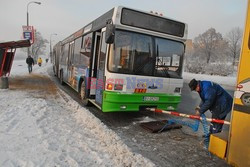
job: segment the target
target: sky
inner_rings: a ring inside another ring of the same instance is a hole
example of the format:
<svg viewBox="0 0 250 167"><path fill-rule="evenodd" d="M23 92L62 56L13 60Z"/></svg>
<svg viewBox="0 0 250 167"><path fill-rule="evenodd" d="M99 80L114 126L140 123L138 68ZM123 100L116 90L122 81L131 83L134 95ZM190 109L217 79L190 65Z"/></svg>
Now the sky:
<svg viewBox="0 0 250 167"><path fill-rule="evenodd" d="M40 0L41 5L33 4L35 3L30 4L28 9L29 15L29 24L34 26L42 35L46 39L50 40L50 35L52 40L52 45L61 40L62 40L86 25L115 6L124 6L145 11L152 11L162 13L165 17L169 17L186 23L188 24L188 38L192 39L212 27L224 35L232 29L232 28L237 27L243 28L245 23L247 0L104 0L106 1L97 0ZM0 41L4 41L17 40L21 39L22 33L22 25L26 25L27 19L27 4L32 1L28 0L0 0L0 21L1 25L0 32ZM51 35L54 34L55 33L58 35Z"/></svg>

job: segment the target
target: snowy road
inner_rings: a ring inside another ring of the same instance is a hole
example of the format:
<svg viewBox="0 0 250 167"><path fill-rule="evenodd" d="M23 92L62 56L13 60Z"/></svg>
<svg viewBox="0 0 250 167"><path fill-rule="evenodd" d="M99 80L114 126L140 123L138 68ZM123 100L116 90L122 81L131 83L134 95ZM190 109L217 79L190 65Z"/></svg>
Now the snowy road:
<svg viewBox="0 0 250 167"><path fill-rule="evenodd" d="M0 144L0 166L79 166L155 166L152 162L138 154L131 151L123 142L118 135L111 130L92 114L58 89L55 85L49 78L46 73L46 66L40 68L35 66L33 74L27 74L26 66L20 62L15 62L10 80L10 90L0 90Z"/></svg>

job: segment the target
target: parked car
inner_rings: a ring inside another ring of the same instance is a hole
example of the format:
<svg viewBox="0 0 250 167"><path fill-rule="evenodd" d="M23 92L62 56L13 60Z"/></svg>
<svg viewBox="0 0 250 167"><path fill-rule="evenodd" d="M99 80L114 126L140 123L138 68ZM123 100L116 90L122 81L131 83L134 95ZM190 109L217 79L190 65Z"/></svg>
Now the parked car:
<svg viewBox="0 0 250 167"><path fill-rule="evenodd" d="M237 98L241 99L241 101L244 105L249 106L250 106L250 78L248 78L242 81L237 85L237 89L235 93L235 98Z"/></svg>

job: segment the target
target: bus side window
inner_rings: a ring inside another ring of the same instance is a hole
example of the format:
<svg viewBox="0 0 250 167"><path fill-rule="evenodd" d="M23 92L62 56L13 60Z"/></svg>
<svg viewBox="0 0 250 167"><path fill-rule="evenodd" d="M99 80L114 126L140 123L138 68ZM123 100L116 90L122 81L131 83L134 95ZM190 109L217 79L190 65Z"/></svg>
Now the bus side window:
<svg viewBox="0 0 250 167"><path fill-rule="evenodd" d="M66 65L66 61L68 54L68 50L69 44L67 43L68 44L64 44L62 48L61 61L61 63L62 65Z"/></svg>
<svg viewBox="0 0 250 167"><path fill-rule="evenodd" d="M99 69L103 71L105 70L105 65L106 51L107 45L105 41L105 33L107 32L103 32L102 35L102 37L101 44L102 42L101 47L100 53L99 64Z"/></svg>
<svg viewBox="0 0 250 167"><path fill-rule="evenodd" d="M66 65L67 61L66 63L68 57L69 51L69 43L66 43L64 46L64 48L62 60L62 64L65 65Z"/></svg>
<svg viewBox="0 0 250 167"><path fill-rule="evenodd" d="M91 34L88 34L83 37L82 46L80 53L81 53L80 56L80 63L83 68L85 68L89 67L89 63L91 54L92 38L93 33L89 33Z"/></svg>
<svg viewBox="0 0 250 167"><path fill-rule="evenodd" d="M74 62L73 60L74 65L78 66L80 63L80 51L81 47L82 37L78 38L75 40L74 52L74 57L73 55L74 58Z"/></svg>
<svg viewBox="0 0 250 167"><path fill-rule="evenodd" d="M60 63L62 64L63 60L64 50L64 44L61 48Z"/></svg>

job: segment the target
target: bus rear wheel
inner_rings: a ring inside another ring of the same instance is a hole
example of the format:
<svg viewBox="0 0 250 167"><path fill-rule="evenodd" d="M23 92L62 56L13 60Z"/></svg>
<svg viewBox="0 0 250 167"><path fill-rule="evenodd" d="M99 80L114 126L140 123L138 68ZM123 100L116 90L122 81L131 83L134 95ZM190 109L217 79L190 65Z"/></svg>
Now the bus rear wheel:
<svg viewBox="0 0 250 167"><path fill-rule="evenodd" d="M84 81L83 80L80 87L80 91L79 94L80 92L80 96L82 103L86 106L90 106L90 102L86 96L86 85Z"/></svg>
<svg viewBox="0 0 250 167"><path fill-rule="evenodd" d="M60 84L63 85L64 85L63 76L63 71L60 71Z"/></svg>
<svg viewBox="0 0 250 167"><path fill-rule="evenodd" d="M54 76L56 76L55 67L56 66L53 66L53 70Z"/></svg>

